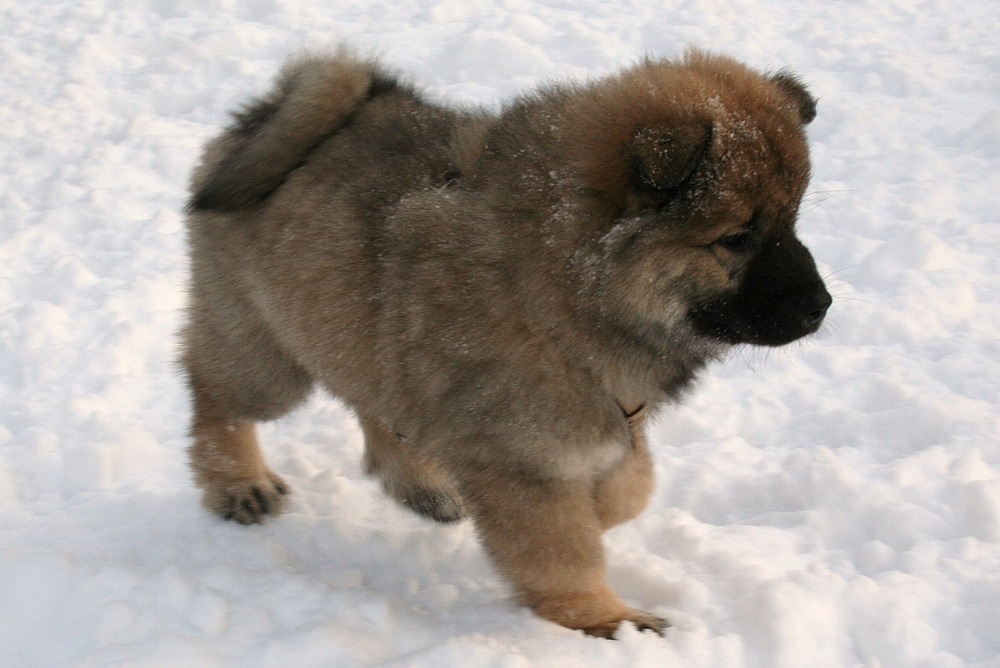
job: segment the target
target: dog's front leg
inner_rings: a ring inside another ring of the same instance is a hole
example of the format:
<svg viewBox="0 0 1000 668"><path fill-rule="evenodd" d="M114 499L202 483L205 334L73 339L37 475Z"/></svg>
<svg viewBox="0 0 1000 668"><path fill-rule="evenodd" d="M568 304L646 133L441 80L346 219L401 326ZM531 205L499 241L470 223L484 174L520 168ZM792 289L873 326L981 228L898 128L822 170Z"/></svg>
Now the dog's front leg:
<svg viewBox="0 0 1000 668"><path fill-rule="evenodd" d="M632 519L640 513L646 506L654 486L653 464L642 426L642 414L629 419L632 442L630 450L618 464L598 479L594 496L596 513L603 528L607 529Z"/></svg>
<svg viewBox="0 0 1000 668"><path fill-rule="evenodd" d="M495 467L465 468L460 483L462 495L469 505L484 546L502 573L511 581L521 600L541 616L569 628L580 629L591 635L610 638L623 619L631 621L638 627L662 633L667 621L626 605L606 583L604 554L601 540L602 526L595 509L593 481L541 480L529 474L519 475L509 470L498 472Z"/></svg>

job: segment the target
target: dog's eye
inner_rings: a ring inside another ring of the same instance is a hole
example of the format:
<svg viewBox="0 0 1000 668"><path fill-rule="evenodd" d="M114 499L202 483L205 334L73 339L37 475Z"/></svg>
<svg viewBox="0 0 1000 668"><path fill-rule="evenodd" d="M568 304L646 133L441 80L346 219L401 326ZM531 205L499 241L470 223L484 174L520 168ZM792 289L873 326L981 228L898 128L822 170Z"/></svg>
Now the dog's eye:
<svg viewBox="0 0 1000 668"><path fill-rule="evenodd" d="M756 246L756 240L753 234L747 231L742 231L734 233L727 234L719 238L716 243L729 250L735 252L751 252Z"/></svg>

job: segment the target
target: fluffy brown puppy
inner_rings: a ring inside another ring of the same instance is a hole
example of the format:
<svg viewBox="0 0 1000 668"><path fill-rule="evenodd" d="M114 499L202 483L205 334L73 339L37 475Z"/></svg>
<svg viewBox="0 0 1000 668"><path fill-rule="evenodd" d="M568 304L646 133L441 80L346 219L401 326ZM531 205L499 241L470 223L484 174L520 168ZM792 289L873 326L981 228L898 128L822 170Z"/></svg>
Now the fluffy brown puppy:
<svg viewBox="0 0 1000 668"><path fill-rule="evenodd" d="M782 345L818 330L831 301L810 255L793 233L797 210L810 174L804 127L815 116L815 101L790 74L763 75L727 58L692 50L678 60L647 59L617 74L588 83L549 86L517 99L494 116L435 105L373 63L344 53L298 58L284 69L273 91L236 114L235 124L209 145L194 177L188 217L192 274L183 359L193 397L191 463L209 509L246 524L278 511L288 486L264 464L253 422L274 419L294 407L317 382L356 411L366 436L365 468L400 502L441 522L471 516L490 556L527 605L547 619L600 636L610 636L623 619L660 632L666 621L626 605L606 584L601 532L640 513L652 488L652 465L642 430L642 416L677 398L699 370L733 344Z"/></svg>

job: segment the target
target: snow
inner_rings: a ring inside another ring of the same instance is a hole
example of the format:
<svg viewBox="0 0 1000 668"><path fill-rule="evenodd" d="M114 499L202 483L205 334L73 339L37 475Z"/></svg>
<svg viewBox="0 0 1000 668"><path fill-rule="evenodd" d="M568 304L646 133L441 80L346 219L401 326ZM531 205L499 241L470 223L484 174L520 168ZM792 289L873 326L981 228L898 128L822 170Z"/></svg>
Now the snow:
<svg viewBox="0 0 1000 668"><path fill-rule="evenodd" d="M1000 667L1000 105L1000 4L986 0L875 1L703 0L696 2L476 0L0 0L0 654L2 666L445 666L924 667ZM287 514L260 527L234 526L202 511L185 464L187 399L174 359L186 278L182 215L187 176L203 142L227 122L226 112L267 87L286 55L342 40L379 53L441 99L492 106L547 79L607 73L647 53L675 56L687 44L715 49L766 69L793 68L819 97L819 115L809 129L815 174L799 226L836 298L821 334L781 350L740 350L703 377L696 392L651 430L659 483L646 513L606 535L610 582L628 601L673 621L665 639L625 626L616 642L593 639L540 620L518 606L486 559L469 524L434 526L392 505L360 471L361 432L347 410L325 395L261 431L268 459L295 488Z"/></svg>

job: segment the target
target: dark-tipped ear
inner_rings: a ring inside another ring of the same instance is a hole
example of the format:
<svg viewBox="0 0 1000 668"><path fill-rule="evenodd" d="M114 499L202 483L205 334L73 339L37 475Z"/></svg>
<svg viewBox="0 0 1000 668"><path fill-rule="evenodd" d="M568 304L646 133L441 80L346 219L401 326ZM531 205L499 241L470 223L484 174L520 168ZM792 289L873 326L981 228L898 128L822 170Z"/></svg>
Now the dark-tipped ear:
<svg viewBox="0 0 1000 668"><path fill-rule="evenodd" d="M635 133L627 148L630 171L630 179L634 187L639 190L654 191L668 194L675 191L691 177L711 145L713 130L711 122L704 121L687 125L673 126L655 126L643 128Z"/></svg>
<svg viewBox="0 0 1000 668"><path fill-rule="evenodd" d="M790 72L783 70L771 77L771 81L787 96L796 104L803 124L809 124L816 116L817 101L809 92L804 84L798 76Z"/></svg>

